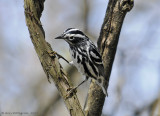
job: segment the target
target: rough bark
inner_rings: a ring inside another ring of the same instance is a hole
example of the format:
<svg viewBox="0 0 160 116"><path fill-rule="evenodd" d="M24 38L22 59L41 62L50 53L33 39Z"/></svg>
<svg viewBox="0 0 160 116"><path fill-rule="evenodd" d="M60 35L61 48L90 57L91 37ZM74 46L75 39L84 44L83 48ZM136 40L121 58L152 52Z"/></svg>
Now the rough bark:
<svg viewBox="0 0 160 116"><path fill-rule="evenodd" d="M66 99L66 95L68 95L67 89L71 88L70 83L67 76L63 70L62 66L61 66L56 57L56 56L51 57L49 54L52 50L52 49L49 44L45 41L45 34L40 21L41 14L43 10L44 0L24 0L24 6L25 12L26 24L27 24L31 39L37 54L44 70L48 78L49 80L49 78L53 81L61 95L64 100L65 103L70 115L75 116L84 116L81 106L77 97L75 93L73 93L73 95Z"/></svg>
<svg viewBox="0 0 160 116"><path fill-rule="evenodd" d="M100 34L99 38L97 42L98 46L98 48L102 56L103 61L105 69L105 76L108 82L110 77L112 66L114 59L116 51L120 33L124 18L127 12L131 10L133 6L133 0L109 0L108 6L106 12L106 13L103 24L102 25ZM100 116L102 112L103 104L104 106L105 97L100 87L93 81L92 82L90 85L90 87L88 95L88 99L87 104L85 110L85 114L88 116ZM108 85L106 85L106 89L108 89Z"/></svg>

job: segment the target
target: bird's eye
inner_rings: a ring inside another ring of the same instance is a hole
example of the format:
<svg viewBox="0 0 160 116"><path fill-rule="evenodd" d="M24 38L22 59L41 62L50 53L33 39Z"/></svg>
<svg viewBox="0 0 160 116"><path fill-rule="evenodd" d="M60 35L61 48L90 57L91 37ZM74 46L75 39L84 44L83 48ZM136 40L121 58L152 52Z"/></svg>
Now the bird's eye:
<svg viewBox="0 0 160 116"><path fill-rule="evenodd" d="M72 36L68 38L70 39L68 40L73 40L75 38Z"/></svg>

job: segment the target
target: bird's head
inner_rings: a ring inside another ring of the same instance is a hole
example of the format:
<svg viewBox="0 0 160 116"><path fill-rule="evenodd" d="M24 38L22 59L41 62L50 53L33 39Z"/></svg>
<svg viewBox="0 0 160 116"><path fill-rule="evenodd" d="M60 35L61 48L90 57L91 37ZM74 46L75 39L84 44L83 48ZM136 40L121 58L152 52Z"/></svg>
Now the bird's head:
<svg viewBox="0 0 160 116"><path fill-rule="evenodd" d="M78 29L73 28L69 28L67 29L59 36L54 39L64 39L68 44L72 46L72 45L76 45L81 44L84 42L88 41L88 37L81 31Z"/></svg>

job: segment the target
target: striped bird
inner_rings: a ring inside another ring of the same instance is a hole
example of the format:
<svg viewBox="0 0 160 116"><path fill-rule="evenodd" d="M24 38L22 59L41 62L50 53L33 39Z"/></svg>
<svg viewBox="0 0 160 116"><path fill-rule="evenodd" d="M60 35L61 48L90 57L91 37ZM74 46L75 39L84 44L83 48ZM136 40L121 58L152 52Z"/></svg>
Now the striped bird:
<svg viewBox="0 0 160 116"><path fill-rule="evenodd" d="M104 68L101 56L98 51L96 46L93 43L83 32L78 29L72 28L68 28L68 29L64 31L61 35L55 38L56 39L63 39L69 44L71 56L73 61L72 61L69 63L75 65L79 72L86 76L86 79L80 83L77 87L73 88L75 89L81 85L83 83L88 80L89 77L96 80L96 82L102 89L104 94L107 95L107 91L105 86L107 85L107 81L105 77L104 76Z"/></svg>

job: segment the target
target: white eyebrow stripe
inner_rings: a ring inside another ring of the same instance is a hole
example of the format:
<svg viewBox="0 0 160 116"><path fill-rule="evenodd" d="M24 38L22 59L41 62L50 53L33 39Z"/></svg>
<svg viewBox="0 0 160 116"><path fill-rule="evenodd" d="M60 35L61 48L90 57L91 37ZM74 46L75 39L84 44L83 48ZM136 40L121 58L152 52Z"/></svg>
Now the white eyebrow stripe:
<svg viewBox="0 0 160 116"><path fill-rule="evenodd" d="M68 36L66 37L71 37L74 36L72 37L84 38L84 35L78 34L66 34L65 37Z"/></svg>
<svg viewBox="0 0 160 116"><path fill-rule="evenodd" d="M71 37L75 35L76 34L65 34L64 38L65 37Z"/></svg>
<svg viewBox="0 0 160 116"><path fill-rule="evenodd" d="M75 34L75 37L83 38L85 36L80 34Z"/></svg>

